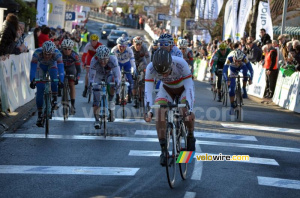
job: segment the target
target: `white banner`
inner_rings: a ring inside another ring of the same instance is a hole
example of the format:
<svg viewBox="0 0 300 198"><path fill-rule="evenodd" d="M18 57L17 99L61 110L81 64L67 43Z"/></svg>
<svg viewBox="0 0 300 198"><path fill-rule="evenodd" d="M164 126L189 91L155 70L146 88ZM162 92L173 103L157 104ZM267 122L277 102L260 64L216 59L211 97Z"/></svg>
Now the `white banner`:
<svg viewBox="0 0 300 198"><path fill-rule="evenodd" d="M36 23L40 26L44 25L48 25L47 16L47 8L48 0L37 0L37 8L38 12L36 16Z"/></svg>
<svg viewBox="0 0 300 198"><path fill-rule="evenodd" d="M222 7L223 3L223 0L206 0L204 16L204 19L217 19L220 11Z"/></svg>
<svg viewBox="0 0 300 198"><path fill-rule="evenodd" d="M50 27L57 28L57 26L62 26L60 27L64 28L65 16L65 14L66 2L64 2L60 0L49 0L49 13L48 26Z"/></svg>
<svg viewBox="0 0 300 198"><path fill-rule="evenodd" d="M173 16L175 3L175 0L170 0L170 6L169 15L172 16Z"/></svg>
<svg viewBox="0 0 300 198"><path fill-rule="evenodd" d="M32 100L35 96L35 90L32 90L29 86L30 82L29 78L30 70L31 65L30 65L33 52L35 52L31 49L29 53L23 53L19 55L10 55L10 58L4 61L0 61L0 68L2 71L0 72L2 76L0 76L2 89L4 91L5 89L5 95L2 94L1 98L9 105L2 110L8 110L12 112L19 107L27 103Z"/></svg>
<svg viewBox="0 0 300 198"><path fill-rule="evenodd" d="M236 37L238 41L244 36L244 32L248 17L250 12L252 8L252 2L248 0L241 0L240 3L239 14L238 18L237 31Z"/></svg>
<svg viewBox="0 0 300 198"><path fill-rule="evenodd" d="M236 42L237 40L236 36L237 30L237 23L238 25L237 19L237 15L239 0L233 0L232 11L231 16L232 20L231 18L232 24L232 41Z"/></svg>
<svg viewBox="0 0 300 198"><path fill-rule="evenodd" d="M195 21L198 21L198 19L200 15L199 16L200 10L200 4L201 0L196 0L195 14Z"/></svg>
<svg viewBox="0 0 300 198"><path fill-rule="evenodd" d="M248 86L247 89L248 89L247 92L250 96L251 95L261 98L263 98L266 85L266 81L265 70L262 65L258 63L254 64L252 62L252 65L254 72L253 76L252 85Z"/></svg>
<svg viewBox="0 0 300 198"><path fill-rule="evenodd" d="M272 22L271 18L270 11L269 1L267 2L260 1L259 4L258 10L258 14L256 28L256 40L260 39L260 29L264 28L269 35L270 35L271 39L273 39L273 31Z"/></svg>
<svg viewBox="0 0 300 198"><path fill-rule="evenodd" d="M184 0L176 0L175 14L175 16L179 16L179 13L180 11Z"/></svg>
<svg viewBox="0 0 300 198"><path fill-rule="evenodd" d="M223 40L225 40L232 37L231 35L233 22L232 21L231 13L232 11L233 0L229 0L226 5L225 10L224 16L223 33Z"/></svg>
<svg viewBox="0 0 300 198"><path fill-rule="evenodd" d="M199 7L200 5L199 10L199 16L200 18L204 18L204 16L205 4L206 0L200 0L200 4Z"/></svg>

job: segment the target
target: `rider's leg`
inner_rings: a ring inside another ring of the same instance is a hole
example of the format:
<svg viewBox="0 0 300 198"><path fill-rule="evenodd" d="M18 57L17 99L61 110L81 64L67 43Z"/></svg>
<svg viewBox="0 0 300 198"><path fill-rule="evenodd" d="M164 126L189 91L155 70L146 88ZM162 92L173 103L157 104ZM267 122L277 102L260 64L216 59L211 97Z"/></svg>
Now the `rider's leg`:
<svg viewBox="0 0 300 198"><path fill-rule="evenodd" d="M71 106L72 114L75 114L76 110L75 112L75 98L76 94L75 87L75 82L72 80L69 81L70 94L71 102Z"/></svg>
<svg viewBox="0 0 300 198"><path fill-rule="evenodd" d="M130 85L129 84L128 91L128 103L131 103L132 101L132 94L133 82L132 75L130 73L126 73L126 76Z"/></svg>
<svg viewBox="0 0 300 198"><path fill-rule="evenodd" d="M100 105L99 107L100 101L100 95L101 95L100 93L101 89L100 91L100 86L96 85L98 86L93 86L93 111L95 119L94 127L97 129L101 128L100 127Z"/></svg>
<svg viewBox="0 0 300 198"><path fill-rule="evenodd" d="M243 98L248 98L247 93L246 87L248 79L246 76L247 76L248 70L246 66L244 66L243 69L243 77L244 75L243 82L243 88L242 86L243 92Z"/></svg>
<svg viewBox="0 0 300 198"><path fill-rule="evenodd" d="M108 121L113 122L115 119L115 103L113 99L114 99L115 87L115 85L108 85L108 107L110 118L109 116ZM109 76L107 79L108 84L109 83L114 82L114 80L113 76Z"/></svg>
<svg viewBox="0 0 300 198"><path fill-rule="evenodd" d="M222 74L220 71L217 76L218 76L217 84L218 92L218 100L220 103L221 99L221 90L222 78Z"/></svg>
<svg viewBox="0 0 300 198"><path fill-rule="evenodd" d="M37 126L42 127L42 117L43 111L42 113L43 107L43 101L45 85L44 83L37 83L36 87L37 87L36 101L36 105L38 110L38 116L36 124Z"/></svg>
<svg viewBox="0 0 300 198"><path fill-rule="evenodd" d="M88 85L89 72L90 66L88 65L84 68L86 68L85 83L85 87L82 95L83 97L87 97L87 93Z"/></svg>
<svg viewBox="0 0 300 198"><path fill-rule="evenodd" d="M230 114L233 115L234 113L234 109L236 106L234 99L235 97L235 92L236 82L235 78L231 78L230 80L229 93L231 105L231 109Z"/></svg>

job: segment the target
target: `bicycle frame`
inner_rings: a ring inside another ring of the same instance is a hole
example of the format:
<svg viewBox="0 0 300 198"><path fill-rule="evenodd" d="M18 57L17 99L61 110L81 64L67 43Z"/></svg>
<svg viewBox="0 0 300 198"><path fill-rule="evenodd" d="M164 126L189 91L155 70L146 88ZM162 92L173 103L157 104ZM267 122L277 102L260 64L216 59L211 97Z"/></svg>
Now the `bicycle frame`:
<svg viewBox="0 0 300 198"><path fill-rule="evenodd" d="M69 114L69 110L70 104L69 105L70 91L69 82L69 78L74 79L74 75L65 75L64 84L62 100L63 110L64 121L66 121L68 118Z"/></svg>

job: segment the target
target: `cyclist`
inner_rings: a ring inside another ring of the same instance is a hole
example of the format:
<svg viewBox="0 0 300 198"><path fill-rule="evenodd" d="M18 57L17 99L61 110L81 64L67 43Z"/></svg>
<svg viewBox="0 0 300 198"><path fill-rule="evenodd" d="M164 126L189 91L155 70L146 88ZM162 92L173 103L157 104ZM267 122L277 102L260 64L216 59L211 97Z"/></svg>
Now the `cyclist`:
<svg viewBox="0 0 300 198"><path fill-rule="evenodd" d="M33 90L37 86L36 103L38 111L38 118L36 124L39 127L43 127L42 119L43 97L45 87L45 83L36 83L34 78L44 78L46 73L49 72L50 77L52 80L57 79L57 75L59 74L60 83L55 82L51 82L52 98L52 109L58 109L57 102L57 97L58 85L63 88L64 74L64 67L62 57L62 55L55 45L52 41L45 41L41 48L36 49L32 57L31 63L30 76L30 82L31 80L30 86Z"/></svg>
<svg viewBox="0 0 300 198"><path fill-rule="evenodd" d="M123 67L125 72L126 72L126 76L128 81L130 84L130 86L128 88L128 103L131 103L132 101L132 95L133 81L131 72L132 69L134 74L136 72L136 68L134 56L132 49L128 46L128 40L123 38L124 37L121 37L117 39L117 46L113 47L111 51L112 54L116 55L117 59L118 59L118 63L120 67L120 71L121 71ZM119 105L119 93L117 93L116 96L116 104Z"/></svg>
<svg viewBox="0 0 300 198"><path fill-rule="evenodd" d="M112 122L115 120L114 113L115 109L115 105L113 101L114 93L114 87L119 88L120 76L121 76L119 67L118 66L118 61L116 57L112 55L109 55L110 53L109 49L104 45L97 48L95 56L91 59L91 68L89 76L89 84L95 83L99 83L104 80L106 83L115 82L115 86L111 87L109 84L108 89L108 107L110 116L109 117L109 121ZM93 93L94 97L93 102L93 108L95 119L94 128L99 129L100 128L99 113L100 108L99 105L101 94L101 89L100 85L93 85Z"/></svg>
<svg viewBox="0 0 300 198"><path fill-rule="evenodd" d="M218 101L219 102L221 102L221 92L222 76L222 72L224 65L226 61L226 59L231 50L228 48L226 43L221 43L219 46L219 48L215 53L212 58L213 59L212 72L213 73L218 77L217 83Z"/></svg>
<svg viewBox="0 0 300 198"><path fill-rule="evenodd" d="M242 62L244 62L248 68L252 68L252 66L246 55L239 49L236 48L234 51L230 52L228 56L227 57L226 64L233 63L233 56L236 50L239 50L244 55L242 59ZM242 89L243 89L243 98L248 98L246 88L246 82L245 82Z"/></svg>
<svg viewBox="0 0 300 198"><path fill-rule="evenodd" d="M98 35L94 34L93 33L90 37L90 42L86 44L85 48L84 46L84 51L82 57L82 62L86 69L85 83L85 87L82 95L83 97L87 97L88 79L89 72L91 60L95 54L96 53L96 49L101 45L103 44L98 41L99 39Z"/></svg>
<svg viewBox="0 0 300 198"><path fill-rule="evenodd" d="M149 53L146 46L144 45L143 44L143 39L139 36L137 36L133 38L133 44L131 47L132 50L134 54L137 71L137 74L138 76L140 72L145 70L146 68L146 67L150 61L149 59L150 59ZM138 87L138 81L135 75L135 80L133 90L132 90L134 101L134 107L137 107L137 101L138 97L136 91Z"/></svg>
<svg viewBox="0 0 300 198"><path fill-rule="evenodd" d="M153 88L154 79L159 78L161 81L160 88L155 100L155 104L167 104L167 102L173 102L175 95L180 95L180 102L183 103L188 102L190 108L187 111L187 108L183 108L181 113L185 116L185 124L188 130L187 145L187 151L195 151L194 125L195 117L194 113L192 112L193 108L194 98L194 83L192 79L192 75L188 65L183 59L175 56L171 56L171 55L167 50L163 49L159 49L154 55L153 62L148 65L146 70L145 85L145 105L149 104L151 106L153 102L152 94ZM156 127L159 140L161 147L162 154L160 156L160 162L163 167L166 163L166 157L163 153L166 145L165 135L166 127L166 109L159 109L156 113ZM146 122L150 122L154 113L150 112L146 113L144 118Z"/></svg>
<svg viewBox="0 0 300 198"><path fill-rule="evenodd" d="M190 67L191 69L192 75L193 73L193 53L191 49L189 47L188 49L188 44L187 40L183 39L179 39L181 40L178 40L177 44L183 55L183 57L186 61Z"/></svg>
<svg viewBox="0 0 300 198"><path fill-rule="evenodd" d="M160 48L163 48L170 52L172 56L177 56L183 58L183 54L182 53L178 48L178 47L174 45L174 40L172 36L173 35L167 34L163 34L159 37L158 42L160 44Z"/></svg>
<svg viewBox="0 0 300 198"><path fill-rule="evenodd" d="M70 114L73 115L76 113L75 104L75 95L76 97L75 85L77 85L80 77L81 70L80 65L81 65L80 61L79 56L76 52L72 50L74 46L74 44L73 40L69 39L64 39L61 44L62 48L61 52L63 60L65 73L67 75L73 75L74 77L73 79L69 79L70 96L71 100L71 109Z"/></svg>
<svg viewBox="0 0 300 198"><path fill-rule="evenodd" d="M148 51L150 51L151 55L151 63L153 59L153 56L155 52L158 48L158 41L157 40L153 40L152 43L153 44L149 47Z"/></svg>
<svg viewBox="0 0 300 198"><path fill-rule="evenodd" d="M247 64L244 62L243 61L244 57L244 53L240 50L234 50L232 54L232 62L224 64L223 73L224 80L228 82L229 88L229 93L231 105L230 115L234 115L234 109L236 108L237 104L236 105L234 101L235 91L236 82L235 78L230 78L228 81L228 75L227 77L228 71L229 68L230 72L229 76L237 76L241 69L242 70L244 78L243 79L243 90L245 86L246 88L247 79L247 75L248 71L250 71L250 75L249 84L250 86L252 84L253 74L253 69L251 65L252 64Z"/></svg>

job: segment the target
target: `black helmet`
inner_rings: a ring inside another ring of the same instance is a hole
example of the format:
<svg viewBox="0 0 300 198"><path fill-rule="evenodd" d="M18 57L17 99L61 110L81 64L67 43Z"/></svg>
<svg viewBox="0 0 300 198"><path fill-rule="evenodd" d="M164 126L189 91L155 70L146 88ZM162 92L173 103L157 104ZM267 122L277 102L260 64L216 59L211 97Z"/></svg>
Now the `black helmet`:
<svg viewBox="0 0 300 198"><path fill-rule="evenodd" d="M152 63L155 70L160 74L166 73L170 68L172 63L172 57L171 55L166 49L160 48L154 54Z"/></svg>

